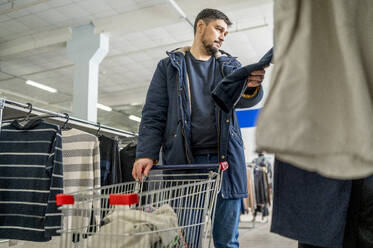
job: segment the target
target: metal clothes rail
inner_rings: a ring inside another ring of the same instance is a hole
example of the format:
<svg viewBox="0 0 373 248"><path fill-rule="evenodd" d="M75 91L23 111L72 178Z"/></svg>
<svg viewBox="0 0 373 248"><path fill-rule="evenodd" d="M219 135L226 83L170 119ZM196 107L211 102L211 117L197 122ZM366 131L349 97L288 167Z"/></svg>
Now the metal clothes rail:
<svg viewBox="0 0 373 248"><path fill-rule="evenodd" d="M37 116L43 114L51 115L50 119L62 122L60 119L67 120L65 119L69 118L69 124L76 126L83 127L86 129L108 133L116 136L128 138L133 138L138 136L138 134L132 132L119 129L93 122L81 119L75 117L71 117L63 113L59 113L35 107L30 108L30 104L25 104L17 102L4 99L0 99L0 100L4 100L4 108L12 108L14 109L21 108L24 110L30 110L32 114Z"/></svg>

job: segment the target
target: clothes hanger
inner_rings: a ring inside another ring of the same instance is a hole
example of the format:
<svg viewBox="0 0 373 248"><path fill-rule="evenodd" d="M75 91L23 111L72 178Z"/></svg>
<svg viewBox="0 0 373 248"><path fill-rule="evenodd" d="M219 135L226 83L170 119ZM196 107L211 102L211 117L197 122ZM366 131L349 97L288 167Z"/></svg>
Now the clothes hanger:
<svg viewBox="0 0 373 248"><path fill-rule="evenodd" d="M31 118L31 114L33 110L33 105L30 103L26 103L29 110L25 117L18 117L13 119L9 119L2 122L4 123L8 123L12 122L16 120L20 123L27 122L31 120L38 119L48 118L55 117L60 117L57 115L53 115L49 114L43 115L39 115L32 117Z"/></svg>
<svg viewBox="0 0 373 248"><path fill-rule="evenodd" d="M19 117L14 119L4 121L3 123L14 122L12 121L17 120L19 124L23 126L24 125L30 120L30 116L33 110L33 107L31 103L25 103L27 104L27 108L29 109L28 113L25 114L27 115L23 117Z"/></svg>
<svg viewBox="0 0 373 248"><path fill-rule="evenodd" d="M26 103L28 107L29 111L24 118L25 119L20 120L20 122L28 121L30 120L30 116L32 112L33 108L33 105L30 103Z"/></svg>
<svg viewBox="0 0 373 248"><path fill-rule="evenodd" d="M67 131L72 129L71 127L67 125L70 119L70 118L69 114L65 113L64 113L66 120L63 125L62 124L61 130Z"/></svg>
<svg viewBox="0 0 373 248"><path fill-rule="evenodd" d="M133 137L132 136L129 144L129 145L134 146L138 145L137 144L137 140L138 140L136 136Z"/></svg>
<svg viewBox="0 0 373 248"><path fill-rule="evenodd" d="M99 122L97 122L98 126L98 130L97 131L96 136L99 137L101 136L99 133L101 129L101 123Z"/></svg>

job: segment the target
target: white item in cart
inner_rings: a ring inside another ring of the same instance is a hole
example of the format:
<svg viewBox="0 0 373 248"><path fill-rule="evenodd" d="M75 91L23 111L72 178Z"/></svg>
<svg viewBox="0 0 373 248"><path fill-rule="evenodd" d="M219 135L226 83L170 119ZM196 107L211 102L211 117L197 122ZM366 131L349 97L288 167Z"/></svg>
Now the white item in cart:
<svg viewBox="0 0 373 248"><path fill-rule="evenodd" d="M166 247L178 237L178 218L171 206L166 204L151 212L152 213L128 208L128 206L116 206L114 210L103 219L105 225L100 228L100 231L88 239L88 248L97 248L107 246L114 248L122 248L140 247L144 248L157 246L158 247ZM105 237L110 237L110 239L105 240Z"/></svg>

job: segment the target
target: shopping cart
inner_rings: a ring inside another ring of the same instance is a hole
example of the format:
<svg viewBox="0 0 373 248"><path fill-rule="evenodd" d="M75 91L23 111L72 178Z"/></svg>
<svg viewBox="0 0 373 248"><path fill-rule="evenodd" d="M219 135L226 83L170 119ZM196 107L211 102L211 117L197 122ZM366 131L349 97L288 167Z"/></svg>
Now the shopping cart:
<svg viewBox="0 0 373 248"><path fill-rule="evenodd" d="M57 202L63 214L62 220L60 248L67 248L80 247L84 248L155 247L202 247L211 245L211 238L210 231L213 224L213 219L217 194L220 190L222 177L222 171L226 169L225 164L216 165L212 164L205 165L163 166L154 166L149 176L141 181L132 182L106 186L97 189L78 192L68 195L57 195Z"/></svg>

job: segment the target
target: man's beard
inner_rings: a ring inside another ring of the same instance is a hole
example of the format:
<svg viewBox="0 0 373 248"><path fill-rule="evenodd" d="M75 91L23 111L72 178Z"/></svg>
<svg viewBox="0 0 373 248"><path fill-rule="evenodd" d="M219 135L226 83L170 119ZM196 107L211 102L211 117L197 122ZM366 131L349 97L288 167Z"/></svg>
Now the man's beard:
<svg viewBox="0 0 373 248"><path fill-rule="evenodd" d="M208 44L208 42L206 40L202 39L202 43L204 47L204 48L208 54L213 55L215 55L218 51L218 49L211 44Z"/></svg>

